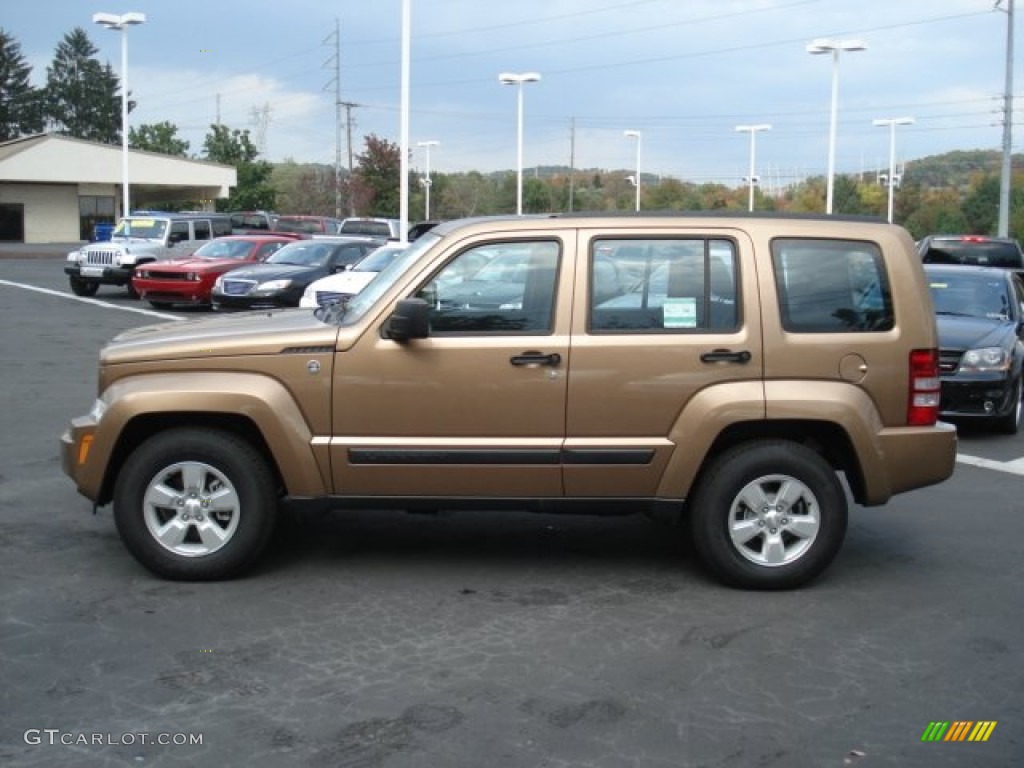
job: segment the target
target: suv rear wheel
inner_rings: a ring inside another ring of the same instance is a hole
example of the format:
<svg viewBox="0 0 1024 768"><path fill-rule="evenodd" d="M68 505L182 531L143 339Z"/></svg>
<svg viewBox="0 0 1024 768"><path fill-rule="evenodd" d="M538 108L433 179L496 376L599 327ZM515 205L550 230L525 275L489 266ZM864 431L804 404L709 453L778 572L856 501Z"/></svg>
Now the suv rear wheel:
<svg viewBox="0 0 1024 768"><path fill-rule="evenodd" d="M845 536L848 509L845 492L833 469L813 450L789 441L757 441L736 446L719 455L708 469L689 503L689 520L698 555L717 576L733 586L754 589L786 589L800 586L818 575L833 560Z"/></svg>
<svg viewBox="0 0 1024 768"><path fill-rule="evenodd" d="M248 443L228 433L216 430L184 428L156 434L132 452L119 473L114 491L114 518L122 541L141 564L166 579L207 580L226 578L239 574L259 556L267 544L274 525L277 500L273 476L263 456Z"/></svg>

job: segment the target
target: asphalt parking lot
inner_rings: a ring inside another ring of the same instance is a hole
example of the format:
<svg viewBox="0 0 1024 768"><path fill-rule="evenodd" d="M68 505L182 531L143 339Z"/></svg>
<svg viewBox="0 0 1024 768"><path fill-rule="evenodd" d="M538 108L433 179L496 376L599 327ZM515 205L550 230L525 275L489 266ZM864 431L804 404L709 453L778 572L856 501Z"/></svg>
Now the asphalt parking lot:
<svg viewBox="0 0 1024 768"><path fill-rule="evenodd" d="M952 480L873 509L853 508L847 541L834 566L810 588L784 593L746 593L723 588L702 574L674 531L641 518L593 519L505 513L422 516L373 512L298 517L254 575L224 584L185 584L160 581L141 569L121 546L107 508L95 514L60 470L57 441L68 419L87 410L95 394L95 357L104 340L122 330L163 319L119 290L106 287L92 301L71 298L57 259L0 259L0 334L6 407L0 413L0 604L0 764L7 766L306 766L460 768L759 766L1008 766L1024 764L1024 655L1022 605L1024 549L1017 536L1024 510L1024 438L962 433L962 459ZM931 722L996 722L986 742L921 741Z"/></svg>

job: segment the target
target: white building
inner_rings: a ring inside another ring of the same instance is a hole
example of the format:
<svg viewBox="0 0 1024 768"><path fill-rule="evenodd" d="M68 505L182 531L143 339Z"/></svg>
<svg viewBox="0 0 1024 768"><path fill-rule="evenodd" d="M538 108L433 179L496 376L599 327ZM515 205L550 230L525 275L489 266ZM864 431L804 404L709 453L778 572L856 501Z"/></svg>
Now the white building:
<svg viewBox="0 0 1024 768"><path fill-rule="evenodd" d="M40 134L0 143L0 242L47 243L67 243L90 239L96 223L114 223L121 213L122 148L51 134ZM132 209L157 209L169 203L189 201L211 211L215 199L228 197L230 188L237 185L236 169L230 166L130 149L128 165Z"/></svg>

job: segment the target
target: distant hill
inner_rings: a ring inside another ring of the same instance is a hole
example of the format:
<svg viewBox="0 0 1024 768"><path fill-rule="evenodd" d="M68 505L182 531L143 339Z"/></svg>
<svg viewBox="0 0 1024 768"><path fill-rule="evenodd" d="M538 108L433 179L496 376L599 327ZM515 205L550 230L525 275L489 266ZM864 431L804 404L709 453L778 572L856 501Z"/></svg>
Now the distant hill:
<svg viewBox="0 0 1024 768"><path fill-rule="evenodd" d="M904 184L915 184L925 187L941 187L962 189L968 185L973 177L978 174L999 175L1001 170L1002 156L1001 152L990 150L973 150L971 151L955 151L907 161L903 180ZM1024 170L1024 156L1014 155L1012 159L1014 171Z"/></svg>

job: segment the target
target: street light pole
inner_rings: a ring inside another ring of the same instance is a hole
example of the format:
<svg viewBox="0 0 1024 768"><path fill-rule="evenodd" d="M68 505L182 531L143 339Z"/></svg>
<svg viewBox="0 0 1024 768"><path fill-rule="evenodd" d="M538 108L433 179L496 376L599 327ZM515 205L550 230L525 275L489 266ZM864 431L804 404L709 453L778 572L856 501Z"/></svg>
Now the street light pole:
<svg viewBox="0 0 1024 768"><path fill-rule="evenodd" d="M756 154L755 141L755 137L758 132L770 130L772 126L769 124L758 124L754 125L739 125L734 129L738 132L750 132L750 144L749 173L748 177L749 187L749 195L748 210L752 212L754 208L755 166L755 158Z"/></svg>
<svg viewBox="0 0 1024 768"><path fill-rule="evenodd" d="M909 117L878 119L873 120L873 125L877 127L889 127L890 137L889 162L889 167L887 180L888 190L888 222L892 224L894 216L895 163L895 129L897 125L909 125L915 122L913 118Z"/></svg>
<svg viewBox="0 0 1024 768"><path fill-rule="evenodd" d="M146 20L145 14L137 12L130 12L120 15L105 13L95 13L92 18L93 22L112 30L121 31L121 108L122 146L122 217L127 217L130 213L130 201L128 163L128 102L127 98L128 88L127 63L127 26L143 24Z"/></svg>
<svg viewBox="0 0 1024 768"><path fill-rule="evenodd" d="M636 162L635 191L635 211L640 212L641 188L641 153L642 135L640 131L634 130L625 130L623 135L636 139Z"/></svg>
<svg viewBox="0 0 1024 768"><path fill-rule="evenodd" d="M858 40L844 40L816 39L806 46L807 52L813 54L831 53L833 61L828 163L826 203L826 213L831 215L833 208L836 141L838 114L838 87L839 59L840 51L847 51L852 52L866 50L866 45Z"/></svg>
<svg viewBox="0 0 1024 768"><path fill-rule="evenodd" d="M430 220L430 198L432 182L431 177L430 152L431 147L438 146L440 142L436 140L419 141L416 145L425 149L425 177L422 181L425 189L425 211L424 220Z"/></svg>
<svg viewBox="0 0 1024 768"><path fill-rule="evenodd" d="M997 0L995 9L1004 11L1007 15L1007 34L1005 72L1004 113L998 221L998 236L1006 238L1009 234L1010 193L1012 180L1012 141L1013 89L1014 27L1014 0L1006 0L1006 9L1001 8L1004 0Z"/></svg>
<svg viewBox="0 0 1024 768"><path fill-rule="evenodd" d="M541 79L540 74L535 72L525 73L501 73L498 77L500 84L517 85L517 166L517 215L522 215L523 171L523 84L527 82L535 82Z"/></svg>

